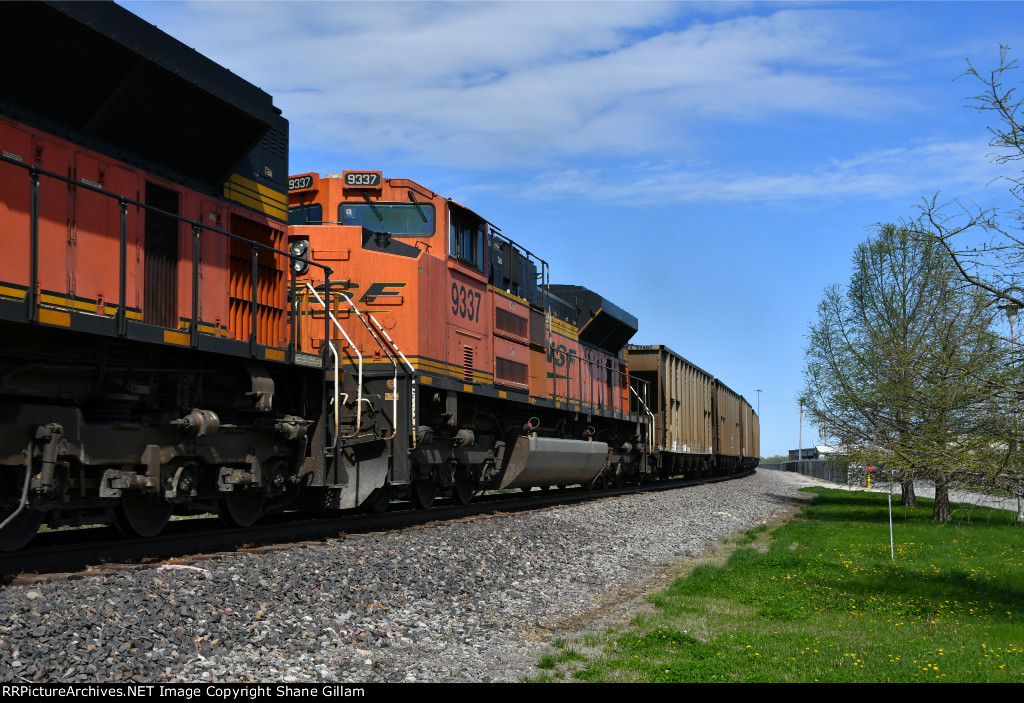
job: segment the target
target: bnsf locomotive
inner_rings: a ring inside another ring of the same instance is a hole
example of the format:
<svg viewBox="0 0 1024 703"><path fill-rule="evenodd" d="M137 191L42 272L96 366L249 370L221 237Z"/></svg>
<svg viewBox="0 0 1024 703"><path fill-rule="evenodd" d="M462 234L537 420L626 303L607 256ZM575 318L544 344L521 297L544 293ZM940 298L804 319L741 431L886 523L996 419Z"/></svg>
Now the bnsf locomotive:
<svg viewBox="0 0 1024 703"><path fill-rule="evenodd" d="M627 348L638 320L585 287L550 284L547 264L476 213L409 180L384 178L377 170L287 176L287 125L270 96L111 3L0 3L0 370L0 550L22 548L41 526L114 522L129 536L160 533L172 514L219 512L230 525L249 526L267 512L286 509L383 509L396 498L428 507L439 495L465 503L481 490L636 482L672 474L731 471L757 464L757 418L745 400L666 349L638 375L630 375L629 360L648 358L650 347ZM697 439L682 441L681 413L700 417ZM693 371L693 392L673 380L684 367Z"/></svg>

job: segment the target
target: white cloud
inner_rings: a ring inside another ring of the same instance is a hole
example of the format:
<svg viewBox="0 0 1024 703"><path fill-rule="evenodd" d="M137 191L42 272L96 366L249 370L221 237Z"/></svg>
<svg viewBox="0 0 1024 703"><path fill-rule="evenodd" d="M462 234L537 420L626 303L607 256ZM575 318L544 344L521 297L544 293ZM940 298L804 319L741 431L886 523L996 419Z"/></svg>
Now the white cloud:
<svg viewBox="0 0 1024 703"><path fill-rule="evenodd" d="M525 186L507 186L522 199L532 201L571 199L599 202L611 200L637 205L695 202L772 202L792 200L822 200L864 197L877 198L918 198L940 191L956 197L996 198L1004 194L1005 188L997 184L986 190L1000 176L1012 175L1012 169L992 165L986 155L991 151L985 141L934 143L864 153L845 160L833 160L799 173L766 173L735 172L701 166L693 168L669 162L638 164L630 168L571 170L544 173Z"/></svg>
<svg viewBox="0 0 1024 703"><path fill-rule="evenodd" d="M136 11L160 15L159 26L269 91L291 121L293 147L343 154L349 159L395 154L410 162L476 168L542 165L560 155L666 155L689 158L701 148L693 127L709 120L735 122L766 120L781 114L870 115L879 106L906 102L871 84L865 71L879 64L850 38L868 27L861 11L796 9L724 19L692 20L693 5L633 2L455 3L197 3L172 11L143 4L130 6Z"/></svg>

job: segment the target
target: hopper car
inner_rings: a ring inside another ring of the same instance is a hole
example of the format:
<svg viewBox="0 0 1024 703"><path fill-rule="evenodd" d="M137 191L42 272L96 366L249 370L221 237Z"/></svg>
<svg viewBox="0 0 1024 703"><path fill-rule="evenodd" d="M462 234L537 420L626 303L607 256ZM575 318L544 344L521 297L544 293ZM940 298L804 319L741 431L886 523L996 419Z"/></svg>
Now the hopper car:
<svg viewBox="0 0 1024 703"><path fill-rule="evenodd" d="M757 417L745 400L705 374L713 426L707 450L690 452L661 422L669 366L634 373L629 364L646 356L626 346L638 328L638 319L584 286L551 284L548 263L470 209L417 183L369 170L287 175L288 123L266 93L112 3L0 3L0 242L0 550L21 549L41 527L115 522L124 534L143 537L158 534L173 514L218 512L228 524L245 527L272 510L384 509L397 498L428 508L439 496L465 504L479 491L575 485L591 487L691 473L730 472L756 463Z"/></svg>
<svg viewBox="0 0 1024 703"><path fill-rule="evenodd" d="M654 414L651 430L654 459L660 471L666 475L685 474L698 476L756 468L760 455L758 416L749 403L710 374L663 345L630 345L628 349L632 375L648 383L650 391L650 405Z"/></svg>

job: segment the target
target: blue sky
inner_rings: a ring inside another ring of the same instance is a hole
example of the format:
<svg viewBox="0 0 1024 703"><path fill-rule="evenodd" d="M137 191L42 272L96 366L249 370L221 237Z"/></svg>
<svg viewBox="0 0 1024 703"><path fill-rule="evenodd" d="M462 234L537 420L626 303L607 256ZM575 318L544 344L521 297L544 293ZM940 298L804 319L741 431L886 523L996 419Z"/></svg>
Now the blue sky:
<svg viewBox="0 0 1024 703"><path fill-rule="evenodd" d="M202 2L122 2L127 8L268 92L291 123L291 173L374 169L389 177L408 177L473 209L550 263L553 283L577 283L595 290L641 319L635 343L667 345L725 382L760 407L763 455L779 454L797 445L805 334L826 286L849 281L851 255L876 224L911 217L923 197L1009 207L1000 168L990 164L986 116L964 106L982 85L963 75L969 58L981 71L996 67L1001 43L1024 50L1024 4L1014 2L712 3L600 2ZM817 429L803 427L804 447L816 441Z"/></svg>

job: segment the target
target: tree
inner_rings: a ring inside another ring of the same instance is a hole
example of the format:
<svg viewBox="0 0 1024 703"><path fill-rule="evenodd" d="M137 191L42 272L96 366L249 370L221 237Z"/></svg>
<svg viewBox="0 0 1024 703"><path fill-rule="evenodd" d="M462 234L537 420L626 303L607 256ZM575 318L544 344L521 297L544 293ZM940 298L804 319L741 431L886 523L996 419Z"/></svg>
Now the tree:
<svg viewBox="0 0 1024 703"><path fill-rule="evenodd" d="M950 520L948 489L950 481L983 463L998 415L995 411L990 380L992 365L1000 363L999 343L991 328L992 310L985 298L962 288L954 262L940 244L915 238L913 231L887 224L855 251L851 280L845 290L837 286L827 289L807 338L804 395L812 417L834 437L851 461L893 469L901 477L905 504L914 504L913 479L929 476L936 484L935 519Z"/></svg>
<svg viewBox="0 0 1024 703"><path fill-rule="evenodd" d="M936 196L922 203L919 216L902 224L917 240L940 246L948 254L959 277L981 294L987 296L1014 317L1024 306L1024 210L1024 174L1007 176L1010 197L1016 201L1016 207L1004 213L968 206L958 201L942 204ZM1018 520L1024 522L1024 444L1020 437L1021 414L1024 409L1024 384L1021 377L1022 364L1011 318L1011 335L1003 343L1007 358L998 375L988 379L996 392L1003 419L999 434L990 440L994 446L1003 448L991 457L995 483L1018 497ZM995 116L995 126L989 126L992 161L1004 165L1024 161L1024 102L1012 80L1019 67L1017 61L1010 58L1009 48L1002 46L998 67L988 72L979 71L969 60L965 76L982 83L982 92L969 98L970 105L980 112Z"/></svg>

